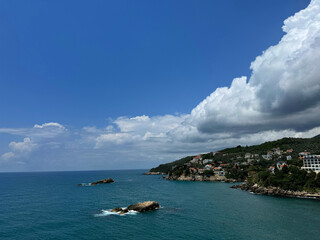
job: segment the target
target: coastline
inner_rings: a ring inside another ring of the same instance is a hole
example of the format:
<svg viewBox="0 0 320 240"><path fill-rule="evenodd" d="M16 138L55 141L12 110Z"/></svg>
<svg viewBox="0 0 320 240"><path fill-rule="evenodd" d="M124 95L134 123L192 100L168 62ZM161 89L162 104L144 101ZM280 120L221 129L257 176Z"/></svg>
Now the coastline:
<svg viewBox="0 0 320 240"><path fill-rule="evenodd" d="M144 172L143 175L168 175L166 173L160 172L152 172L148 171L150 172Z"/></svg>
<svg viewBox="0 0 320 240"><path fill-rule="evenodd" d="M274 187L263 187L256 184L252 185L248 183L241 183L243 184L234 185L229 188L238 189L240 189L244 191L248 191L257 194L265 195L282 197L297 198L315 199L320 200L320 193L312 193L304 191L297 191L285 190L280 188Z"/></svg>
<svg viewBox="0 0 320 240"><path fill-rule="evenodd" d="M178 176L174 175L168 175L166 178L166 180L179 181L197 181L214 182L234 182L232 183L240 182L234 179L228 179L224 176L210 176L195 174L197 175L182 175Z"/></svg>

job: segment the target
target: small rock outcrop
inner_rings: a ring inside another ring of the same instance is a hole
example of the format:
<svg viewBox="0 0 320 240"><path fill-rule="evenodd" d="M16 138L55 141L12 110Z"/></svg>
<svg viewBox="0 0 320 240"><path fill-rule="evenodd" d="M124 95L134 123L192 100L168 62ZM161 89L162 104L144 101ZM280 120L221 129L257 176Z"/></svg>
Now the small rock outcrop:
<svg viewBox="0 0 320 240"><path fill-rule="evenodd" d="M122 208L118 207L115 208L110 211L113 212L119 212L123 210Z"/></svg>
<svg viewBox="0 0 320 240"><path fill-rule="evenodd" d="M114 181L114 180L110 178L106 178L106 179L101 180L91 183L91 187L92 186L99 184L113 183Z"/></svg>
<svg viewBox="0 0 320 240"><path fill-rule="evenodd" d="M110 178L106 178L106 179L101 180L91 183L82 183L77 185L80 186L94 186L98 184L100 184L113 183L114 181L114 180Z"/></svg>
<svg viewBox="0 0 320 240"><path fill-rule="evenodd" d="M158 202L154 201L145 201L147 202L143 202L128 206L128 210L133 210L138 212L142 212L154 210L160 207Z"/></svg>
<svg viewBox="0 0 320 240"><path fill-rule="evenodd" d="M158 202L154 201L145 201L147 202L142 202L132 205L128 206L127 208L123 208L117 207L111 210L111 212L116 212L120 214L124 214L130 211L143 212L155 210L159 208L160 206Z"/></svg>

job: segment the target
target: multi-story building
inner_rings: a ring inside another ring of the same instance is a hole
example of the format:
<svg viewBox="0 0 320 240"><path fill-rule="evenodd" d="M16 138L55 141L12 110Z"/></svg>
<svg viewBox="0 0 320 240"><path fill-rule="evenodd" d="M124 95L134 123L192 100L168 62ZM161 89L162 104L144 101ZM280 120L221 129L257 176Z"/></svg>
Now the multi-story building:
<svg viewBox="0 0 320 240"><path fill-rule="evenodd" d="M306 155L302 157L303 163L303 167L300 168L306 170L310 171L310 170L315 172L318 173L320 172L320 155Z"/></svg>

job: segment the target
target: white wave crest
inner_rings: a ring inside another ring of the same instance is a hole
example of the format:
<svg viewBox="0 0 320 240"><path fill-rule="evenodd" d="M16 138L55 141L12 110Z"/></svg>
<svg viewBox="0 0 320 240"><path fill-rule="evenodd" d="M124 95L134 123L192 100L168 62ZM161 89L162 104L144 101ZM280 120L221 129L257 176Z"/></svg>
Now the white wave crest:
<svg viewBox="0 0 320 240"><path fill-rule="evenodd" d="M111 215L117 215L121 216L130 215L135 215L139 212L133 210L129 210L127 213L121 214L119 213L121 212L114 212L110 211L113 209L110 209L106 210L101 210L101 213L96 214L93 216L98 217L103 217ZM124 210L125 208L126 207L122 208Z"/></svg>
<svg viewBox="0 0 320 240"><path fill-rule="evenodd" d="M81 186L92 186L91 183L80 183L82 184L78 184Z"/></svg>

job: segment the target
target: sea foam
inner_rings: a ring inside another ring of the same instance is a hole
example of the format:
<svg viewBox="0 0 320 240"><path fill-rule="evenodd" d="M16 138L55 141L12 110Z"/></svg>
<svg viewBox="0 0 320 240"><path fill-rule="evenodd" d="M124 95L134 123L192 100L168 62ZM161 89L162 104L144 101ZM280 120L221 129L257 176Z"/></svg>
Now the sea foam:
<svg viewBox="0 0 320 240"><path fill-rule="evenodd" d="M128 212L123 214L119 214L119 212L114 212L110 211L113 209L108 209L110 210L101 210L101 213L96 214L93 216L98 217L103 217L111 215L117 215L121 216L130 215L135 215L139 212L133 210L129 210ZM126 208L121 208L124 209Z"/></svg>
<svg viewBox="0 0 320 240"><path fill-rule="evenodd" d="M91 183L82 183L78 185L85 186L92 186Z"/></svg>

